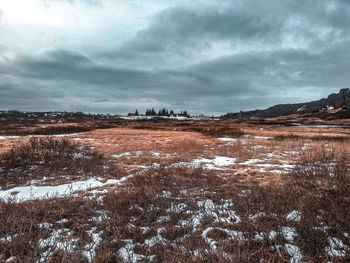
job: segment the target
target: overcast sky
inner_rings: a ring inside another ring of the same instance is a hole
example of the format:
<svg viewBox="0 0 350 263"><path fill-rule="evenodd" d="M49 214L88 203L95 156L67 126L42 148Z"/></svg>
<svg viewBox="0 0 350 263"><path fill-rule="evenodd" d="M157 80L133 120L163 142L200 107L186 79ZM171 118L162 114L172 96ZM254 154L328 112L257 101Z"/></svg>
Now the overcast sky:
<svg viewBox="0 0 350 263"><path fill-rule="evenodd" d="M229 1L219 0L73 0L0 0L0 109L12 109L36 111L59 110L110 113L127 113L138 108L141 112L150 107L165 107L177 110L186 109L192 114L220 115L229 112L267 107L276 104L308 101L321 98L342 88L350 87L350 0L233 0Z"/></svg>

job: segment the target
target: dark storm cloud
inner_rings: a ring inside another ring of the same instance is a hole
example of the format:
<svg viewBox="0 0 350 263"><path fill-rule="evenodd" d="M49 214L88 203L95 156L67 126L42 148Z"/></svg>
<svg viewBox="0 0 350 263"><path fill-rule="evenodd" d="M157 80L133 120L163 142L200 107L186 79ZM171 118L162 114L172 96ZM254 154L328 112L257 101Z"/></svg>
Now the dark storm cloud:
<svg viewBox="0 0 350 263"><path fill-rule="evenodd" d="M236 43L254 43L259 46L281 44L284 34L294 34L300 41L307 41L319 48L350 33L349 5L338 1L252 1L238 2L216 9L209 7L194 9L182 7L173 8L162 12L155 17L149 28L139 32L134 39L125 44L120 49L107 53L109 57L114 56L118 58L134 59L141 58L151 59L158 56L168 60L170 56L184 56L194 54L199 50L210 46L213 41L230 41L234 49ZM328 10L331 3L335 4L334 10ZM318 29L328 31L323 34Z"/></svg>
<svg viewBox="0 0 350 263"><path fill-rule="evenodd" d="M347 41L324 51L320 53L314 53L309 51L301 50L289 49L266 52L258 54L248 54L224 58L194 66L190 69L193 74L198 76L211 74L214 83L221 83L217 90L220 94L220 86L223 94L228 94L230 89L234 90L236 95L244 94L249 95L253 98L258 95L272 95L284 90L288 91L291 87L298 88L309 87L313 87L325 94L330 87L338 89L349 86L349 80L346 72L350 65L350 53L348 49L350 45L350 41ZM229 86L236 85L236 87Z"/></svg>
<svg viewBox="0 0 350 263"><path fill-rule="evenodd" d="M251 9L246 6L236 7L227 7L216 10L211 7L205 7L197 9L181 7L173 8L162 12L155 17L149 28L139 32L134 39L124 44L121 48L105 54L108 57L114 57L119 59L136 60L140 59L144 63L147 59L152 65L154 60L160 59L166 61L173 57L179 57L193 55L200 49L206 48L210 47L212 40L231 41L260 41L264 43L273 43L279 40L281 31L280 24L284 18L278 13L272 16L264 15L264 12L271 8L269 4L263 5L257 2L260 7Z"/></svg>
<svg viewBox="0 0 350 263"><path fill-rule="evenodd" d="M208 8L196 10L190 10L183 8L178 8L165 11L157 16L154 21L148 29L140 32L137 35L130 43L127 43L123 49L141 52L157 52L162 51L167 48L176 48L190 43L201 44L197 41L214 38L221 39L237 39L244 40L258 38L269 41L273 41L278 35L280 29L274 25L270 18L260 15L255 12L246 10L236 10L231 8L220 11L212 10Z"/></svg>
<svg viewBox="0 0 350 263"><path fill-rule="evenodd" d="M233 107L245 108L262 106L266 104L266 97L270 98L273 103L279 103L278 98L292 87L299 87L302 93L304 87L317 86L318 89L328 89L331 85L338 88L343 87L347 82L346 68L350 67L349 59L344 54L350 55L346 52L346 45L317 55L301 51L291 50L271 52L267 54L234 56L200 64L176 71L162 71L152 72L136 70L127 70L103 66L78 55L65 52L54 61L51 54L39 61L27 59L18 60L14 66L20 79L29 79L27 86L29 90L34 89L31 98L52 100L59 96L75 98L82 104L86 103L85 108L91 111L95 109L87 107L90 101L98 104L101 110L108 111L108 107L103 108L104 102L131 101L135 98L141 98L148 97L154 99L155 105L183 105L194 111L200 108L206 109L210 112L223 112L229 108ZM35 79L45 79L44 87L52 87L38 91L38 86L33 84ZM333 69L335 63L339 64L344 68L344 72ZM11 89L7 89L7 95L0 92L3 98L9 97ZM16 94L23 94L23 90L17 90ZM72 54L64 59L64 54ZM65 59L71 62L64 64ZM132 104L131 108L139 106Z"/></svg>
<svg viewBox="0 0 350 263"><path fill-rule="evenodd" d="M142 110L148 107L172 107L176 109L187 108L190 112L211 114L215 114L266 107L276 103L302 102L306 100L317 99L341 88L349 87L348 68L350 68L350 29L349 4L345 1L314 1L237 1L197 8L191 7L177 7L168 9L155 16L147 28L137 33L135 37L118 48L100 53L93 52L89 55L76 51L61 49L53 49L39 54L25 55L0 60L0 105L9 108L44 110L44 109L81 110L93 112L127 112L138 108Z"/></svg>

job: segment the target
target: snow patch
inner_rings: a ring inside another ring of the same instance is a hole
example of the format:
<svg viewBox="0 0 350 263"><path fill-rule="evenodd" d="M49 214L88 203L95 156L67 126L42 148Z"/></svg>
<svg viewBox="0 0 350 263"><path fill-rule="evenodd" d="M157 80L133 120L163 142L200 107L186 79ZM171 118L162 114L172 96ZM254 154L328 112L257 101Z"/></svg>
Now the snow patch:
<svg viewBox="0 0 350 263"><path fill-rule="evenodd" d="M237 139L233 138L228 138L224 137L226 138L218 138L219 141L226 142L237 142Z"/></svg>
<svg viewBox="0 0 350 263"><path fill-rule="evenodd" d="M301 213L299 211L295 210L286 215L286 219L288 220L295 221L299 222L301 219Z"/></svg>
<svg viewBox="0 0 350 263"><path fill-rule="evenodd" d="M133 175L126 176L120 179L110 179L103 183L100 178L91 178L87 180L83 181L78 181L67 184L65 184L54 186L28 186L16 187L11 189L0 191L0 199L10 202L14 198L18 202L22 202L35 199L42 199L57 198L71 195L75 192L80 191L85 191L89 189L105 186L111 184L120 184L126 180L136 175L137 174L131 174Z"/></svg>
<svg viewBox="0 0 350 263"><path fill-rule="evenodd" d="M328 237L329 246L326 247L326 252L327 252L329 256L344 257L346 256L348 249L349 251L349 246L345 245L340 239L333 237Z"/></svg>
<svg viewBox="0 0 350 263"><path fill-rule="evenodd" d="M300 248L294 245L289 244L285 244L284 246L288 254L292 257L290 261L290 263L299 263L303 257L302 253L301 252Z"/></svg>

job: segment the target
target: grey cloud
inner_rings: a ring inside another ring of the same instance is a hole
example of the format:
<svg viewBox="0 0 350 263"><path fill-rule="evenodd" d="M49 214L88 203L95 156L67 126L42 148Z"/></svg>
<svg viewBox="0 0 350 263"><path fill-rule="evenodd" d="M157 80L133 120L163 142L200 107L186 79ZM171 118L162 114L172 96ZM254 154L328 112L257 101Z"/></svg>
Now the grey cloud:
<svg viewBox="0 0 350 263"><path fill-rule="evenodd" d="M144 51L157 51L162 50L160 45L170 46L173 45L180 45L185 42L189 42L201 39L211 38L226 39L244 39L260 38L277 34L280 29L274 26L268 17L263 16L249 10L238 10L230 8L220 11L213 10L206 8L197 10L182 8L176 8L165 11L157 16L149 29L139 32L134 41L137 43L130 43L133 49Z"/></svg>
<svg viewBox="0 0 350 263"><path fill-rule="evenodd" d="M170 8L158 14L147 28L140 32L131 40L120 47L100 53L85 54L77 51L60 49L49 50L38 55L21 55L0 64L0 105L11 108L43 110L47 109L68 110L84 110L90 112L128 112L137 108L142 111L148 107L171 107L177 109L186 109L193 113L217 114L266 107L279 103L298 102L319 98L339 89L350 86L347 69L350 68L350 56L349 21L350 5L344 1L279 1L275 0L267 1L236 1L216 9L214 5L199 8L189 7ZM208 50L221 41L227 42L234 52L221 53L217 51L219 55L208 58L202 58L203 50ZM234 50L237 44L249 46L250 49ZM307 44L297 46L298 41Z"/></svg>
<svg viewBox="0 0 350 263"><path fill-rule="evenodd" d="M123 45L120 49L106 53L107 57L129 60L139 60L141 64L148 60L151 66L154 60L163 62L176 58L193 58L194 54L209 47L219 41L228 41L232 46L233 50L237 44L247 45L251 44L257 47L267 45L271 46L282 45L286 37L295 38L308 44L315 48L320 48L332 41L340 41L349 34L350 20L346 18L350 11L349 5L340 1L263 1L249 0L242 2L236 1L227 6L215 9L211 6L195 8L183 7L171 8L162 12L156 16L150 26L136 35L134 39ZM332 3L334 7L328 7ZM134 61L133 66L137 66Z"/></svg>
<svg viewBox="0 0 350 263"><path fill-rule="evenodd" d="M304 87L316 86L316 92L324 88L323 95L330 88L336 87L343 88L347 83L347 78L343 71L329 73L334 63L340 63L344 68L348 68L350 63L348 59L349 54L346 50L347 45L343 44L339 47L317 55L304 51L290 50L278 51L256 55L248 54L228 57L188 67L180 71L158 71L152 72L136 70L127 70L100 65L92 60L87 61L76 54L64 51L56 51L56 54L63 52L54 61L51 53L41 61L36 58L17 60L15 67L19 68L22 75L33 87L36 79L45 79L46 84L41 85L52 87L53 92L61 91L57 94L47 93L41 93L41 96L34 92L35 96L52 99L56 97L76 98L82 108L92 110L89 106L108 111L103 105L117 104L121 101L137 102L137 98L148 98L154 102L152 106L157 107L158 105L183 106L195 112L201 112L197 109L205 109L205 112L220 113L243 109L265 107L270 105L266 103L280 103L284 93L291 88L299 88L301 93ZM129 105L129 111L136 107L142 108L142 104L138 105ZM62 61L70 61L63 68ZM287 96L284 102L292 102ZM69 54L69 59L61 59ZM302 99L302 97L294 97L295 100Z"/></svg>
<svg viewBox="0 0 350 263"><path fill-rule="evenodd" d="M127 60L132 59L150 60L151 65L154 58L161 59L162 62L177 57L191 57L196 54L198 50L202 50L210 47L213 41L233 41L232 45L237 41L260 41L268 43L273 43L279 40L281 28L277 25L283 20L278 14L273 17L263 15L256 10L252 10L248 8L235 8L231 7L223 10L217 10L210 8L191 9L178 7L164 11L156 16L149 28L138 33L133 40L129 41L119 49L106 54L107 57L123 58Z"/></svg>

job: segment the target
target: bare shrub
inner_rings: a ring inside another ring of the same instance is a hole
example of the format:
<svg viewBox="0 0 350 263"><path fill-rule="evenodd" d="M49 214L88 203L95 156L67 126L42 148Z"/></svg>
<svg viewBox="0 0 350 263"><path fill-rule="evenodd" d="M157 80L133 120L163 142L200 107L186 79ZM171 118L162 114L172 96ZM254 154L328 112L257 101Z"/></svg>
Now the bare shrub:
<svg viewBox="0 0 350 263"><path fill-rule="evenodd" d="M345 246L339 247L345 257L345 261L350 259L350 240L345 236L350 230L350 166L349 168L350 158L346 153L325 147L313 148L304 152L299 161L298 168L286 176L286 187L294 198L294 203L301 215L301 220L297 227L300 234L300 242L305 253L312 261L317 261L322 257L326 257L325 252L325 247L330 245L329 239L336 238L343 241Z"/></svg>
<svg viewBox="0 0 350 263"><path fill-rule="evenodd" d="M334 135L324 135L322 134L318 135L298 134L281 134L283 135L278 135L274 137L274 140L279 141L290 140L307 139L311 139L315 141L325 141L344 142L348 142L350 139L350 137L348 136Z"/></svg>
<svg viewBox="0 0 350 263"><path fill-rule="evenodd" d="M92 200L84 200L80 198L60 198L62 199L32 201L21 203L8 203L0 202L0 254L4 260L15 256L16 262L87 262L86 258L82 256L86 244L93 242L88 234L92 227L96 227L96 222L90 220L98 215L98 204ZM73 242L74 246L70 245L69 239L77 240L79 242ZM60 233L69 233L60 237L56 234ZM63 219L66 219L63 224L59 221Z"/></svg>
<svg viewBox="0 0 350 263"><path fill-rule="evenodd" d="M202 131L203 134L214 137L223 137L227 136L228 137L240 137L245 134L239 127L234 127L220 126L218 127L210 127L205 130Z"/></svg>
<svg viewBox="0 0 350 263"><path fill-rule="evenodd" d="M85 175L90 176L88 175L96 174L104 170L104 166L107 164L107 160L102 155L88 147L84 147L67 139L37 138L31 138L29 142L20 144L9 151L0 156L0 179L4 182L10 180L19 180L27 178L34 178L42 176L51 175L57 176L66 174Z"/></svg>
<svg viewBox="0 0 350 263"><path fill-rule="evenodd" d="M344 152L323 146L318 145L318 147L313 147L307 150L303 151L298 162L297 170L296 168L288 178L290 183L304 194L309 194L313 195L318 192L322 195L326 193L326 192L333 193L349 194L350 178L350 169L349 165L350 159L348 155Z"/></svg>

